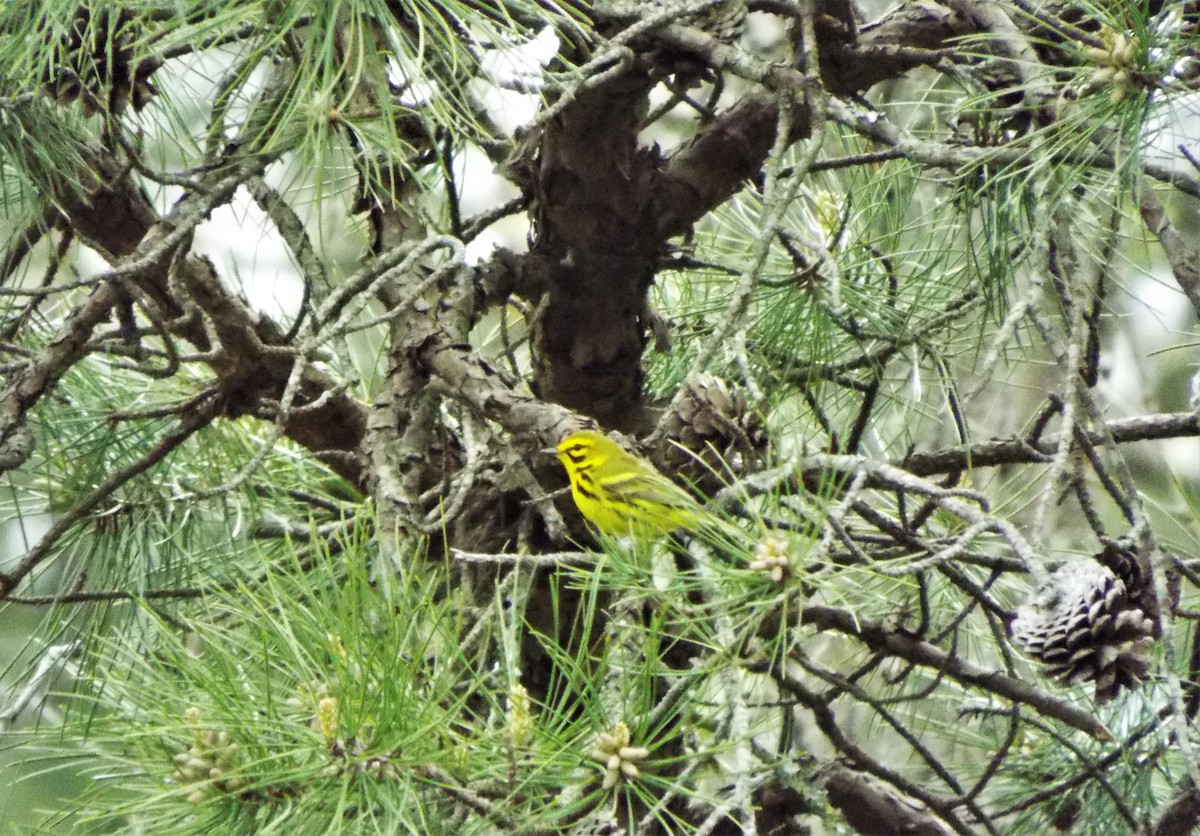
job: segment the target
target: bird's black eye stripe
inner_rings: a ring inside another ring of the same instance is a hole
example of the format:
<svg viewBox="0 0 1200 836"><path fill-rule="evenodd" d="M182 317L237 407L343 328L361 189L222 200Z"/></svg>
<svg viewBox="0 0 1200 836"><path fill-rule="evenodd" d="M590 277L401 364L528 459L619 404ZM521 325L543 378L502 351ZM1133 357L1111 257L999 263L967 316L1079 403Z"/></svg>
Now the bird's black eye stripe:
<svg viewBox="0 0 1200 836"><path fill-rule="evenodd" d="M578 464L585 460L587 456L587 450L585 446L580 444L577 444L565 451L567 456L573 463Z"/></svg>

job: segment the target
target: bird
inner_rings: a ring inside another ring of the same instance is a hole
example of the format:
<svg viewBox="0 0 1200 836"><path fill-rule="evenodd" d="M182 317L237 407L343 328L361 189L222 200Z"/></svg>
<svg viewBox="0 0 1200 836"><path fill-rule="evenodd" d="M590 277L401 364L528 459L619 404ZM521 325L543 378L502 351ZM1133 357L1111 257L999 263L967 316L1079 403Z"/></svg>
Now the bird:
<svg viewBox="0 0 1200 836"><path fill-rule="evenodd" d="M659 471L649 462L627 451L603 433L593 430L579 430L565 436L554 449L570 480L572 497L584 518L599 530L607 535L644 537L670 533L682 529L693 531L715 521L714 517L690 494Z"/></svg>

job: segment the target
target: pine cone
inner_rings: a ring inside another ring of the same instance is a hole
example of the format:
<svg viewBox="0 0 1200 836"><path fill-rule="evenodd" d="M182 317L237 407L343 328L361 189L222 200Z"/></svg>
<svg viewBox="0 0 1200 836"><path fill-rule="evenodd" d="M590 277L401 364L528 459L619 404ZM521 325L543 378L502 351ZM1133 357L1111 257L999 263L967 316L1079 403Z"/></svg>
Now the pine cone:
<svg viewBox="0 0 1200 836"><path fill-rule="evenodd" d="M1076 562L1059 568L1031 602L1019 608L1012 626L1013 637L1034 657L1046 666L1048 675L1065 683L1093 681L1097 702L1104 703L1124 688L1131 688L1145 676L1150 664L1149 651L1154 642L1155 624L1131 599L1124 582L1106 567L1092 562Z"/></svg>
<svg viewBox="0 0 1200 836"><path fill-rule="evenodd" d="M754 470L765 454L767 440L759 414L748 409L744 395L710 374L700 374L686 381L674 398L661 424L667 443L659 463L664 469L682 476L705 493L714 493L735 477Z"/></svg>
<svg viewBox="0 0 1200 836"><path fill-rule="evenodd" d="M156 56L137 59L135 49L143 34L141 21L128 9L92 9L82 4L76 11L67 31L55 30L43 18L44 34L48 44L57 44L57 61L43 72L43 81L49 93L58 100L66 103L81 100L86 114L90 116L105 109L112 114L121 114L131 101L135 110L141 110L157 92L149 78L164 63Z"/></svg>
<svg viewBox="0 0 1200 836"><path fill-rule="evenodd" d="M1154 622L1154 631L1153 635L1156 639L1161 633L1161 626L1158 619L1159 607L1152 580L1142 567L1138 550L1131 541L1123 539L1106 544L1104 549L1094 557L1096 561L1110 570L1116 578L1124 583L1131 604L1141 610Z"/></svg>

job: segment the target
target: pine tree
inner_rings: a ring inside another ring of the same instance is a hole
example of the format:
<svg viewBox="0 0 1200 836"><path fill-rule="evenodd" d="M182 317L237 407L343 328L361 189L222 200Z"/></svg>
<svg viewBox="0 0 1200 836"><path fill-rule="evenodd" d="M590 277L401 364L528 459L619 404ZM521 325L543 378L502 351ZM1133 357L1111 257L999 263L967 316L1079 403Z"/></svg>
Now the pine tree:
<svg viewBox="0 0 1200 836"><path fill-rule="evenodd" d="M0 312L5 377L0 393L0 468L8 477L0 589L9 663L0 720L13 748L8 818L49 831L385 833L1188 833L1199 821L1197 584L1199 381L1191 348L1200 301L1196 80L1197 4L811 1L545 2L534 0L183 3L17 0L0 6ZM694 492L723 525L659 538L615 539L589 529L572 504L553 445L580 427L600 427Z"/></svg>

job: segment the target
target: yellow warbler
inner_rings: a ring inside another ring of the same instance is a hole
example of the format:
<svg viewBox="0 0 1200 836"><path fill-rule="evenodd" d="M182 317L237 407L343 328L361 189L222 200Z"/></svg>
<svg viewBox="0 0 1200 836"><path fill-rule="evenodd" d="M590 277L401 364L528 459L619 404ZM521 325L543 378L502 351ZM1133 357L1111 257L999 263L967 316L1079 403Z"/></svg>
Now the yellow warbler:
<svg viewBox="0 0 1200 836"><path fill-rule="evenodd" d="M682 528L692 530L715 521L690 494L671 481L648 462L626 451L602 433L589 429L568 434L556 447L556 454L569 474L573 499L584 517L603 532L615 536L631 535L640 536L671 532Z"/></svg>

